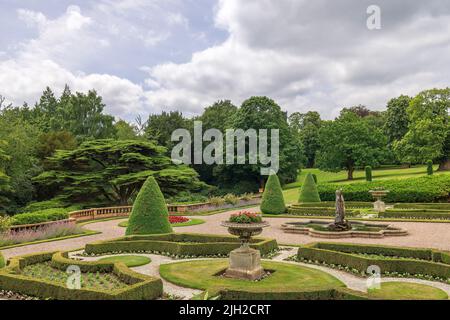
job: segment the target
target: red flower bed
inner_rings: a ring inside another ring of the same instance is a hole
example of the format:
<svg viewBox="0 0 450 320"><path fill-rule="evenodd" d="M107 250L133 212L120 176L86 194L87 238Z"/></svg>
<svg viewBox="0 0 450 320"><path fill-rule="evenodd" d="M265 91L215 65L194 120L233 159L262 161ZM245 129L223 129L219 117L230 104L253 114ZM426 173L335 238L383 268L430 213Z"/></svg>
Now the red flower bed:
<svg viewBox="0 0 450 320"><path fill-rule="evenodd" d="M189 218L184 217L180 216L169 216L169 221L172 225L173 224L188 222L189 220Z"/></svg>

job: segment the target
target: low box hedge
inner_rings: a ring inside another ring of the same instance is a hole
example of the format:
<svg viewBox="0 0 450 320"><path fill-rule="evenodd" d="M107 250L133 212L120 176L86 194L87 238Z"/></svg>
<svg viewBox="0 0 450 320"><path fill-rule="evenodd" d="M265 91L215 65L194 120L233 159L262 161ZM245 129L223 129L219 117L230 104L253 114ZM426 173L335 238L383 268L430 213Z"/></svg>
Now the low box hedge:
<svg viewBox="0 0 450 320"><path fill-rule="evenodd" d="M335 214L335 208L319 207L299 207L293 206L288 209L288 214L290 215L307 216L334 216ZM346 216L350 217L355 216L356 216L361 212L358 210L350 209L346 209Z"/></svg>
<svg viewBox="0 0 450 320"><path fill-rule="evenodd" d="M122 263L110 263L108 267L106 263L89 262L89 263L68 259L67 253L49 252L18 257L10 259L9 265L0 271L0 289L43 298L48 298L60 300L142 300L155 299L161 296L163 292L162 280L137 273L131 270ZM110 291L89 289L70 289L65 286L58 283L43 279L32 278L21 274L21 271L25 266L52 260L52 265L62 268L69 265L79 265L82 271L87 269L90 272L112 272L124 282L129 285L127 287Z"/></svg>
<svg viewBox="0 0 450 320"><path fill-rule="evenodd" d="M408 209L400 210L393 208L395 209L388 209L384 212L379 213L379 217L388 218L399 218L420 219L450 219L450 212L444 210L422 209Z"/></svg>
<svg viewBox="0 0 450 320"><path fill-rule="evenodd" d="M323 201L321 202L312 202L306 203L308 202L298 203L291 206L291 207L300 208L316 207L317 208L334 208L335 206L335 201ZM373 202L367 202L349 201L345 201L346 208L373 208Z"/></svg>
<svg viewBox="0 0 450 320"><path fill-rule="evenodd" d="M450 188L450 175L443 174L441 175L425 176L417 178L398 179L386 180L376 180L372 182L362 182L347 184L318 184L318 190L322 201L331 201L335 200L335 192L338 188L343 190L345 200L350 201L357 201L370 202L374 200L368 191L378 187L382 187L390 191L387 196L382 199L388 203L410 203L421 202L428 203L433 202L448 201Z"/></svg>
<svg viewBox="0 0 450 320"><path fill-rule="evenodd" d="M427 275L446 279L450 278L450 274L449 253L430 249L408 248L371 245L345 244L329 243L312 243L298 249L298 257L309 260L330 264L339 265L354 269L361 273L365 273L369 266L375 265L380 267L382 273L408 273L412 275ZM389 256L389 258L374 258L357 255L362 253Z"/></svg>
<svg viewBox="0 0 450 320"><path fill-rule="evenodd" d="M450 212L450 203L395 203L394 206L395 209L428 209L441 210L445 210Z"/></svg>
<svg viewBox="0 0 450 320"><path fill-rule="evenodd" d="M347 288L337 288L333 289L328 289L312 291L284 292L274 291L270 292L266 292L246 290L235 290L227 289L219 291L220 299L223 300L368 300L368 296L362 292L358 292Z"/></svg>
<svg viewBox="0 0 450 320"><path fill-rule="evenodd" d="M231 251L239 247L241 243L237 237L199 234L177 233L169 233L171 234L153 235L131 236L105 241L91 243L86 245L85 250L86 254L102 254L110 252L158 252L181 256L198 256L227 255ZM251 247L260 251L262 255L267 254L278 248L277 242L273 239L253 238L250 244Z"/></svg>
<svg viewBox="0 0 450 320"><path fill-rule="evenodd" d="M63 208L54 208L52 209L48 209L34 212L18 214L13 216L11 220L12 225L18 225L35 224L45 222L62 220L70 218L69 217L67 209Z"/></svg>

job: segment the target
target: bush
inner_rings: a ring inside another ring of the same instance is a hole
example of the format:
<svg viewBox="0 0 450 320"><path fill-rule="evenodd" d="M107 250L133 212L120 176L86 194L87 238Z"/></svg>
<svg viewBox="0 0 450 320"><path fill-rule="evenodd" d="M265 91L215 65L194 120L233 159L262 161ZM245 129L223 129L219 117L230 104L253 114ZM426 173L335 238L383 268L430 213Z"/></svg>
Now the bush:
<svg viewBox="0 0 450 320"><path fill-rule="evenodd" d="M61 253L48 252L13 258L8 266L0 271L0 289L38 297L46 299L49 298L60 300L142 300L155 299L161 296L163 291L162 280L134 272L122 263L82 262L67 258L67 253ZM129 285L124 288L108 291L82 288L78 290L72 290L61 284L49 280L20 275L20 270L28 265L50 261L53 266L65 269L69 265L79 265L82 270L93 272L108 272L113 273L123 281Z"/></svg>
<svg viewBox="0 0 450 320"><path fill-rule="evenodd" d="M365 169L365 175L366 181L371 182L372 180L372 167L370 166L366 166Z"/></svg>
<svg viewBox="0 0 450 320"><path fill-rule="evenodd" d="M317 175L313 173L312 175L315 183L317 185L318 184L318 180Z"/></svg>
<svg viewBox="0 0 450 320"><path fill-rule="evenodd" d="M259 223L263 222L261 216L257 215L257 214L245 211L236 214L232 214L229 219L229 222L241 224Z"/></svg>
<svg viewBox="0 0 450 320"><path fill-rule="evenodd" d="M227 194L224 196L224 200L226 204L235 205L239 203L240 198L233 194Z"/></svg>
<svg viewBox="0 0 450 320"><path fill-rule="evenodd" d="M227 255L233 250L240 246L240 240L236 237L199 234L175 233L169 234L152 235L138 236L131 236L108 241L104 241L87 244L84 251L89 254L102 254L114 252L156 252L182 256L202 256ZM262 255L267 254L278 248L277 241L273 239L253 238L251 240L250 247L259 250Z"/></svg>
<svg viewBox="0 0 450 320"><path fill-rule="evenodd" d="M50 200L38 202L32 202L22 209L22 212L27 212L27 213L57 208L63 208L68 206L60 200L58 199L52 199Z"/></svg>
<svg viewBox="0 0 450 320"><path fill-rule="evenodd" d="M281 214L286 212L286 208L282 191L280 183L277 175L273 174L268 177L268 178L262 198L262 201L260 207L261 211L266 214Z"/></svg>
<svg viewBox="0 0 450 320"><path fill-rule="evenodd" d="M433 162L432 160L428 160L427 163L427 175L433 175Z"/></svg>
<svg viewBox="0 0 450 320"><path fill-rule="evenodd" d="M186 203L199 203L206 202L208 198L205 196L201 194L197 193L192 193L184 191L179 193L175 196L172 197L167 200L167 203L171 204Z"/></svg>
<svg viewBox="0 0 450 320"><path fill-rule="evenodd" d="M4 267L5 265L5 261L3 256L1 252L0 253L0 269Z"/></svg>
<svg viewBox="0 0 450 320"><path fill-rule="evenodd" d="M67 209L61 208L52 208L54 209L49 209L28 213L17 214L11 218L11 224L13 225L36 224L46 222L68 219L69 217Z"/></svg>
<svg viewBox="0 0 450 320"><path fill-rule="evenodd" d="M126 232L127 235L140 234L160 234L172 232L172 229L168 217L168 210L162 193L156 181L153 177L149 177L144 184L139 192L137 197L134 203L132 211L130 215L128 226Z"/></svg>
<svg viewBox="0 0 450 320"><path fill-rule="evenodd" d="M315 261L319 263L324 263L343 266L348 268L357 270L360 273L366 273L369 266L376 265L380 267L383 273L407 273L411 275L425 275L442 278L446 279L450 277L450 265L443 263L448 253L436 251L429 249L407 248L372 245L344 244L330 243L314 243L299 248L298 253L298 257L303 259ZM356 254L374 254L387 256L387 258L374 258L357 255Z"/></svg>
<svg viewBox="0 0 450 320"><path fill-rule="evenodd" d="M410 203L419 202L431 202L448 201L449 197L450 183L450 175L443 174L441 175L425 176L416 178L385 180L379 180L372 182L365 182L346 184L322 184L318 186L321 199L325 201L331 201L335 200L335 191L341 188L345 195L345 199L349 201L357 201L370 202L374 200L368 191L378 187L382 187L390 191L387 196L383 198L385 202L391 203L402 202Z"/></svg>
<svg viewBox="0 0 450 320"><path fill-rule="evenodd" d="M224 198L216 196L217 197L213 197L209 198L209 203L217 207L218 207L224 204L225 202Z"/></svg>
<svg viewBox="0 0 450 320"><path fill-rule="evenodd" d="M11 224L11 218L6 216L0 216L0 235L4 232L8 230Z"/></svg>
<svg viewBox="0 0 450 320"><path fill-rule="evenodd" d="M315 202L309 203L299 203L291 205L291 208L306 208L310 207L323 208L335 208L336 203L334 202L336 201L322 201L319 203ZM345 204L346 208L373 208L373 203L371 202L365 202L349 201L345 201Z"/></svg>
<svg viewBox="0 0 450 320"><path fill-rule="evenodd" d="M300 204L301 203L306 202L319 202L322 200L321 199L318 192L316 184L312 175L312 174L309 173L305 178L304 182L301 188L299 199Z"/></svg>

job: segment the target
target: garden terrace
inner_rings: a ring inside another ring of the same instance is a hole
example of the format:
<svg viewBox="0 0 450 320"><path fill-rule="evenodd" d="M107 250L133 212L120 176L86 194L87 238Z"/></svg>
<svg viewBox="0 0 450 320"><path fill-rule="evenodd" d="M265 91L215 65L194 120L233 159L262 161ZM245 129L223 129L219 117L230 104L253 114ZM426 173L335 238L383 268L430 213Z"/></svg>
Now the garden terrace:
<svg viewBox="0 0 450 320"><path fill-rule="evenodd" d="M0 271L0 288L18 293L46 299L70 300L129 300L156 299L162 295L162 284L161 280L134 272L122 263L92 262L86 262L69 259L67 252L47 252L18 257L9 259L9 265ZM80 290L72 290L67 287L66 282L69 275L66 272L67 267L73 265L80 266L82 283Z"/></svg>
<svg viewBox="0 0 450 320"><path fill-rule="evenodd" d="M129 236L108 241L104 241L87 244L85 248L86 254L101 254L121 252L139 252L158 253L175 256L182 257L213 256L226 256L231 251L239 247L240 243L238 237L226 236L197 234L179 233L169 233L171 234ZM276 240L272 239L253 238L250 244L252 248L260 250L262 255L268 254L277 249L278 247Z"/></svg>
<svg viewBox="0 0 450 320"><path fill-rule="evenodd" d="M370 245L332 243L318 242L299 247L298 251L297 258L303 261L309 261L319 263L324 263L333 266L340 266L346 269L365 274L369 266L376 265L381 268L382 273L393 275L399 275L406 274L412 276L425 276L434 277L447 282L450 277L450 253L442 251L427 249L412 248Z"/></svg>

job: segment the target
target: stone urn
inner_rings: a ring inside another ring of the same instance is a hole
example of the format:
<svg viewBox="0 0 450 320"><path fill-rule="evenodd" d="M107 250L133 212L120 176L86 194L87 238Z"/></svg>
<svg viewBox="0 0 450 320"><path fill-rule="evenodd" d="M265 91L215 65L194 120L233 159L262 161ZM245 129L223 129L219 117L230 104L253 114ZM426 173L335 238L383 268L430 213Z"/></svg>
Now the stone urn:
<svg viewBox="0 0 450 320"><path fill-rule="evenodd" d="M373 197L373 198L377 200L374 203L374 210L378 212L385 212L386 208L386 206L384 202L383 203L382 198L386 196L389 192L388 190L370 190L369 192Z"/></svg>
<svg viewBox="0 0 450 320"><path fill-rule="evenodd" d="M251 237L261 234L262 229L269 226L268 222L248 223L237 223L226 221L221 223L221 225L228 228L228 232L233 235L238 236L241 242L241 246L238 248L230 252L229 267L225 272L224 276L227 277L248 280L257 280L262 278L265 273L261 265L261 259L259 250L252 249L249 245Z"/></svg>

